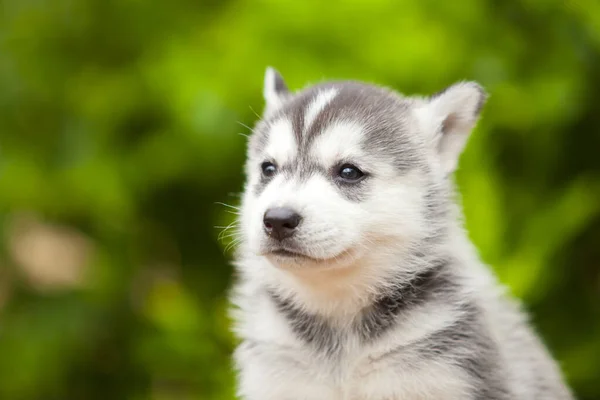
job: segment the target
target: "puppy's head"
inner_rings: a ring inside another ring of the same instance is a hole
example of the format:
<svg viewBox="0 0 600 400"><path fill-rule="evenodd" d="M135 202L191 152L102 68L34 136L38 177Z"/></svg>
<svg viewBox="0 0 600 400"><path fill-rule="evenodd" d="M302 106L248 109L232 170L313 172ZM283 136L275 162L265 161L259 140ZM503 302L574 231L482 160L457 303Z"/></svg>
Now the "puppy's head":
<svg viewBox="0 0 600 400"><path fill-rule="evenodd" d="M442 188L456 166L459 155L486 99L483 90L476 83L459 83L430 98L407 98L383 88L354 82L339 82L320 84L295 93L290 92L279 74L269 67L265 76L264 94L266 105L263 117L256 126L249 143L247 165L247 183L242 207L241 226L245 244L248 250L271 261L275 266L291 268L344 267L368 255L392 253L397 249L407 248L431 236L443 222L445 198Z"/></svg>

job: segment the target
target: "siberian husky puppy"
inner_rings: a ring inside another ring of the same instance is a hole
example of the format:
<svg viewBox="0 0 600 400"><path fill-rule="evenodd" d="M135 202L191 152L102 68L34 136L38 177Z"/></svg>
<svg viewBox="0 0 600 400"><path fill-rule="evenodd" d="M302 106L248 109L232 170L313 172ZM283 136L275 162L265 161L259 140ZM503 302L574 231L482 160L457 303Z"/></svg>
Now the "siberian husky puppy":
<svg viewBox="0 0 600 400"><path fill-rule="evenodd" d="M460 82L430 97L406 97L385 88L357 82L328 82L291 93L279 74L269 67L263 84L266 109L249 140L246 170L247 178L239 222L242 239L236 259L238 281L232 294L235 331L241 342L234 355L239 374L238 397L249 400L413 400L422 399L565 400L573 398L556 364L529 325L518 304L507 296L490 271L481 261L463 229L459 207L455 204L452 177L461 153L484 105L486 93L476 82Z"/></svg>

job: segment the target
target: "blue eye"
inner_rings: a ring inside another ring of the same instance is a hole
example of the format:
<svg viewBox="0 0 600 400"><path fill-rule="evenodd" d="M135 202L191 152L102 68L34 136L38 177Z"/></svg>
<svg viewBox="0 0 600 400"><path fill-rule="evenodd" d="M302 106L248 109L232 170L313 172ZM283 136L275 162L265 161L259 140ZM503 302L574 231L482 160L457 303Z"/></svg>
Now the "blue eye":
<svg viewBox="0 0 600 400"><path fill-rule="evenodd" d="M273 163L269 162L263 162L261 165L262 172L265 177L272 177L277 172L277 168L276 167Z"/></svg>
<svg viewBox="0 0 600 400"><path fill-rule="evenodd" d="M360 180L365 174L357 167L353 165L349 164L345 164L340 167L338 174L339 178L345 181L350 182L355 182Z"/></svg>

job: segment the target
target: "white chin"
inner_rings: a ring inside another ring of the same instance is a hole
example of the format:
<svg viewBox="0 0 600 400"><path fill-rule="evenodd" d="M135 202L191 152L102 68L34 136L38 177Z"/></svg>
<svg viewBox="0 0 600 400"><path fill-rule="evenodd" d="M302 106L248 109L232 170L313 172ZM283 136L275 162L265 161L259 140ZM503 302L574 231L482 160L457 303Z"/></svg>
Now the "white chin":
<svg viewBox="0 0 600 400"><path fill-rule="evenodd" d="M284 269L296 269L301 268L305 269L312 268L326 269L339 268L343 268L352 264L356 261L358 255L352 250L347 250L335 255L324 257L315 257L298 254L274 253L267 253L263 255L275 266Z"/></svg>

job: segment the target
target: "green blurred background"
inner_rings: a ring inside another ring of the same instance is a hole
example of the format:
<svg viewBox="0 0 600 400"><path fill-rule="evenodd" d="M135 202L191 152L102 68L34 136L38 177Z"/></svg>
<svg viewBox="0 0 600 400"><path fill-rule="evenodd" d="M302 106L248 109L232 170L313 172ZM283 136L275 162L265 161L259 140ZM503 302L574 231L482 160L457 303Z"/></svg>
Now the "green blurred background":
<svg viewBox="0 0 600 400"><path fill-rule="evenodd" d="M0 400L43 399L232 399L234 382L229 361L234 341L228 331L226 292L233 272L217 226L227 226L235 217L216 201L237 205L243 182L244 136L262 109L262 77L267 64L277 67L294 90L329 77L379 82L409 94L435 92L461 78L480 81L491 94L482 119L463 157L457 180L463 195L467 226L485 261L492 265L514 294L524 300L542 336L559 361L580 399L600 399L600 1L594 0L329 1L213 0L142 1L138 0L2 0L0 10Z"/></svg>

